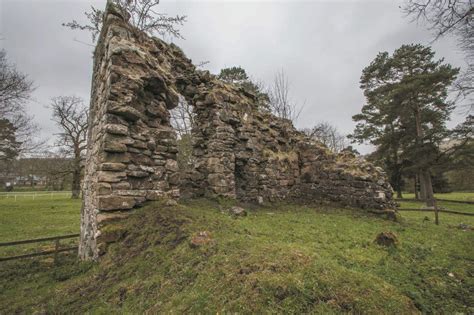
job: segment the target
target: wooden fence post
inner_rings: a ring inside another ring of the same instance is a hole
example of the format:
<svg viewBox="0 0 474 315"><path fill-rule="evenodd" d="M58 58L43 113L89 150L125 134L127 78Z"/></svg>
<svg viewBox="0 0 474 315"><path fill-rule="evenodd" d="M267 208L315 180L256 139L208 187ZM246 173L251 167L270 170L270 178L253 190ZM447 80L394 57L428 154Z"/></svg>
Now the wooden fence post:
<svg viewBox="0 0 474 315"><path fill-rule="evenodd" d="M60 243L60 239L65 239L76 238L80 236L79 234L70 234L68 235L56 236L52 237L48 237L35 239L14 241L12 242L0 242L0 247L9 246L14 246L22 244L27 244L43 242L49 241L53 241L55 245L54 244L54 249L49 250L45 251L26 254L16 256L4 257L0 257L0 262L5 261L23 258L33 257L47 255L54 255L54 260L55 264L59 261L59 253L64 252L75 250L76 251L78 250L78 246L69 247L65 247L61 248Z"/></svg>
<svg viewBox="0 0 474 315"><path fill-rule="evenodd" d="M436 198L433 198L434 204L435 220L435 224L438 225L439 225L439 214Z"/></svg>
<svg viewBox="0 0 474 315"><path fill-rule="evenodd" d="M61 240L57 239L55 241L55 247L54 260L54 264L57 265L58 259L58 252L60 245L60 241Z"/></svg>

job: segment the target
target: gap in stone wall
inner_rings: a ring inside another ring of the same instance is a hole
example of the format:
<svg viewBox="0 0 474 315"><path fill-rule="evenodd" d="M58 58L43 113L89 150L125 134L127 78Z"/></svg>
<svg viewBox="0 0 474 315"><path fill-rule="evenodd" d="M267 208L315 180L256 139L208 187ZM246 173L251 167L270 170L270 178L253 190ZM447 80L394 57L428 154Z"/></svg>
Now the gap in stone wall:
<svg viewBox="0 0 474 315"><path fill-rule="evenodd" d="M170 111L171 121L171 125L176 132L177 136L177 145L178 150L177 155L178 164L180 169L180 173L187 170L191 170L195 161L194 154L194 150L192 141L193 135L192 124L193 126L194 107L183 95L179 94L178 106Z"/></svg>
<svg viewBox="0 0 474 315"><path fill-rule="evenodd" d="M240 159L236 157L235 162L235 167L234 174L236 191L236 195L237 199L242 199L242 197L246 195L246 193L248 185L247 180L245 174L246 174L245 170L247 163L247 161L243 159Z"/></svg>

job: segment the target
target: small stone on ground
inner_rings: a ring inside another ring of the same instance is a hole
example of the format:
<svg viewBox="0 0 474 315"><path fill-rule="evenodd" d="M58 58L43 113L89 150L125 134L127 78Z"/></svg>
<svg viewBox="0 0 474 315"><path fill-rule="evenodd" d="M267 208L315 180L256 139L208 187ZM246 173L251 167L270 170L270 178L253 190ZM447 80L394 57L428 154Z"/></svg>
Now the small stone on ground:
<svg viewBox="0 0 474 315"><path fill-rule="evenodd" d="M193 235L190 241L190 245L192 248L196 248L210 243L212 240L210 232L206 231L202 231Z"/></svg>
<svg viewBox="0 0 474 315"><path fill-rule="evenodd" d="M170 199L166 201L166 206L176 206L178 204L176 200L172 199Z"/></svg>
<svg viewBox="0 0 474 315"><path fill-rule="evenodd" d="M242 216L246 216L247 214L246 210L241 207L235 206L233 206L227 210L227 214L228 213L232 215L237 217Z"/></svg>
<svg viewBox="0 0 474 315"><path fill-rule="evenodd" d="M396 247L398 243L398 238L396 234L392 232L380 232L382 233L378 234L375 240L375 242L379 245L387 247L393 246Z"/></svg>

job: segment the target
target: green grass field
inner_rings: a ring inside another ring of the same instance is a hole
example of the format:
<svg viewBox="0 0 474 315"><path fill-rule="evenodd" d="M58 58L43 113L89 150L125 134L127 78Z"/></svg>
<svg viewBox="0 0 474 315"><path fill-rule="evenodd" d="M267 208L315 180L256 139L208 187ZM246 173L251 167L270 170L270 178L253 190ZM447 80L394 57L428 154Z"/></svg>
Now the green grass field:
<svg viewBox="0 0 474 315"><path fill-rule="evenodd" d="M19 313L156 313L356 313L383 314L438 313L472 313L474 309L474 272L473 231L458 228L461 223L474 227L474 217L440 213L440 226L435 226L433 213L402 212L403 220L397 223L366 214L359 210L281 204L251 209L247 217L234 219L220 212L218 203L205 200L192 200L171 208L157 202L137 210L123 228L128 231L120 242L111 247L109 253L99 265L77 262L74 254L65 254L58 265L54 266L51 258L33 259L0 263L0 314ZM58 198L57 200L25 201L15 206L12 201L0 201L1 226L0 241L78 232L80 202ZM381 231L392 231L399 236L398 248L384 248L373 243L375 236ZM205 230L211 233L213 241L208 245L198 248L190 248L189 241L193 234ZM463 211L472 211L472 207L461 206Z"/></svg>
<svg viewBox="0 0 474 315"><path fill-rule="evenodd" d="M0 242L4 242L45 237L79 233L80 210L81 204L81 200L72 200L68 194L59 194L51 196L51 194L37 194L34 199L32 195L18 195L16 200L11 193L8 198L4 195L0 195ZM5 256L21 254L29 252L39 245L35 244L33 245L25 245L13 247L0 247L0 256ZM45 245L50 246L51 242Z"/></svg>

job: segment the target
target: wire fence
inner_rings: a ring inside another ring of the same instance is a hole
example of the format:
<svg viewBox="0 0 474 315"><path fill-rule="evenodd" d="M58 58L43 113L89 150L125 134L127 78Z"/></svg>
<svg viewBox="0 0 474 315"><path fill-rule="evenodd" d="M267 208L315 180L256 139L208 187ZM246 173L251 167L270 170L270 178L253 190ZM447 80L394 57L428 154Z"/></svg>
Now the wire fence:
<svg viewBox="0 0 474 315"><path fill-rule="evenodd" d="M36 200L34 199L40 198L44 199L45 198L53 199L56 197L70 197L72 193L70 192L72 191L27 191L23 192L0 192L0 199L14 199L15 202L19 199L27 199L25 198Z"/></svg>
<svg viewBox="0 0 474 315"><path fill-rule="evenodd" d="M66 239L77 238L81 235L77 234L68 234L70 235L65 235L35 239L22 240L18 241L6 242L0 243L0 247L11 246L15 246L19 245L46 242L50 241L54 242L54 249L50 250L37 252L21 255L4 257L0 257L0 262L5 261L14 260L23 258L27 258L46 255L54 255L54 262L56 263L58 258L58 254L62 252L78 250L78 246L73 246L65 247L61 246L60 241Z"/></svg>
<svg viewBox="0 0 474 315"><path fill-rule="evenodd" d="M474 216L474 212L470 213L471 212L455 211L451 210L442 208L438 209L426 208L397 208L397 210L402 211L409 211L428 212L433 212L438 211L438 212L454 214L470 216Z"/></svg>
<svg viewBox="0 0 474 315"><path fill-rule="evenodd" d="M474 205L474 201L468 200L460 200L446 199L442 199L436 198L437 201L446 202L456 203L465 204L469 204ZM411 198L396 198L395 201L408 202L421 202L419 203L425 202L424 200Z"/></svg>

